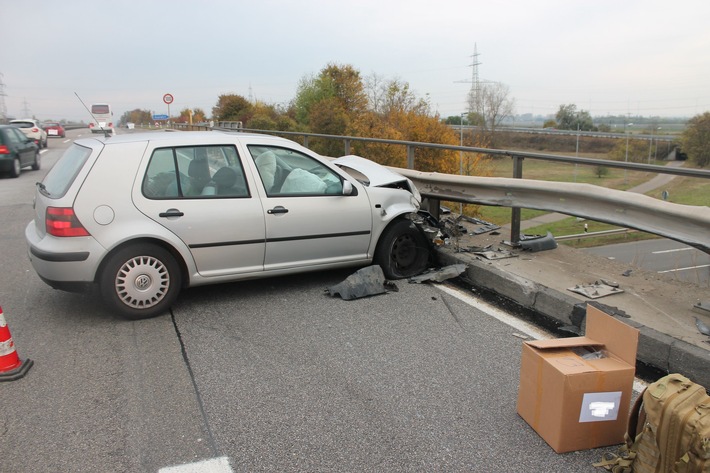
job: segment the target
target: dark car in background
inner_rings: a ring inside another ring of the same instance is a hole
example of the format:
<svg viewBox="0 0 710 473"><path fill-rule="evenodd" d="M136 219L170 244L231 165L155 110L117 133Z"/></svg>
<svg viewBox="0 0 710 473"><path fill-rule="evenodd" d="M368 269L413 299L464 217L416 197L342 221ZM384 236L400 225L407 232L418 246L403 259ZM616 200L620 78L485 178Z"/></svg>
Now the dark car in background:
<svg viewBox="0 0 710 473"><path fill-rule="evenodd" d="M29 138L16 127L9 125L0 125L0 172L7 173L14 178L18 177L23 167L31 166L33 170L40 170L40 158L39 149L35 141Z"/></svg>
<svg viewBox="0 0 710 473"><path fill-rule="evenodd" d="M65 128L61 124L57 122L45 122L42 127L47 132L47 137L58 137L65 138L66 136Z"/></svg>

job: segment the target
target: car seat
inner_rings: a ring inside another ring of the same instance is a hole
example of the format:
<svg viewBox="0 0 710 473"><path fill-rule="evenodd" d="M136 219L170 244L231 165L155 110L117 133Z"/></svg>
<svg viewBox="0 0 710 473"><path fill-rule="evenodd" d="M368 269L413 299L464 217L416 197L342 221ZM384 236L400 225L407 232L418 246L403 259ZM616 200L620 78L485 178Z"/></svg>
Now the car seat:
<svg viewBox="0 0 710 473"><path fill-rule="evenodd" d="M202 195L234 195L237 191L234 187L237 182L237 173L232 167L222 167L215 173L210 182L203 190Z"/></svg>
<svg viewBox="0 0 710 473"><path fill-rule="evenodd" d="M191 161L188 167L188 174L191 182L187 194L192 195L200 195L204 187L211 180L209 167L206 156L198 156Z"/></svg>

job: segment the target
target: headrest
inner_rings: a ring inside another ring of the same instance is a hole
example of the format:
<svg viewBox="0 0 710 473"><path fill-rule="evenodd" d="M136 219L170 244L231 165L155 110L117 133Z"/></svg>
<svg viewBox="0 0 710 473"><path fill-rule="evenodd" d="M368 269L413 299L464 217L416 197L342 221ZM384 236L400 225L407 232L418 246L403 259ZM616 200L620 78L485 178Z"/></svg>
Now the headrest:
<svg viewBox="0 0 710 473"><path fill-rule="evenodd" d="M237 178L237 174L235 170L229 167L222 167L216 172L212 178L219 188L228 188L233 186L236 182Z"/></svg>

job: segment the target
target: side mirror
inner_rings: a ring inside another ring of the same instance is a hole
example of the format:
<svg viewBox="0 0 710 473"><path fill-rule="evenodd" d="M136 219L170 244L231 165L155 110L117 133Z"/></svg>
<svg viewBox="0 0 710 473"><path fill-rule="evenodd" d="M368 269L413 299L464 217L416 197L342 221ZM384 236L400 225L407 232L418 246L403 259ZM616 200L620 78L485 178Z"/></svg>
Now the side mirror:
<svg viewBox="0 0 710 473"><path fill-rule="evenodd" d="M352 195L353 191L353 187L351 182L347 180L344 180L343 185L343 190L342 194L345 195Z"/></svg>

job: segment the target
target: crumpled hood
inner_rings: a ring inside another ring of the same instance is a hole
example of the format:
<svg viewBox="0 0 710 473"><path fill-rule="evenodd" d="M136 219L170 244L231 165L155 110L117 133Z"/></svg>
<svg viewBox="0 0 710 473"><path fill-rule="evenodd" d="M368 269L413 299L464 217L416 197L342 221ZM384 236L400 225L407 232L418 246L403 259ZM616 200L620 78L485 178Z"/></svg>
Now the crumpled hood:
<svg viewBox="0 0 710 473"><path fill-rule="evenodd" d="M410 179L370 160L354 155L348 155L334 159L333 163L347 172L352 169L361 175L360 176L350 173L364 185L371 187L398 187L406 189L410 192L421 202L421 197L419 192ZM366 181L363 183L363 176Z"/></svg>

